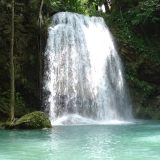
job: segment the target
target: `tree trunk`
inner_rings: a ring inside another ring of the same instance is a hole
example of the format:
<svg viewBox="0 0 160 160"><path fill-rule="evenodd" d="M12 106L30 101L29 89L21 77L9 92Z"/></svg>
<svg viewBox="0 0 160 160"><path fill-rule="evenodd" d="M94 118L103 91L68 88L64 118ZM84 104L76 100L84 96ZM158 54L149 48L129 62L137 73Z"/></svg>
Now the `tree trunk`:
<svg viewBox="0 0 160 160"><path fill-rule="evenodd" d="M12 12L11 27L11 43L10 58L10 118L9 116L11 122L12 121L14 120L14 111L15 95L15 83L14 68L14 57L13 53L14 49L14 6L15 0L12 0Z"/></svg>
<svg viewBox="0 0 160 160"><path fill-rule="evenodd" d="M39 16L38 20L39 26L39 92L40 106L42 103L42 38L41 27L43 22L42 17L42 10L44 2L44 0L41 0L41 3L39 11Z"/></svg>

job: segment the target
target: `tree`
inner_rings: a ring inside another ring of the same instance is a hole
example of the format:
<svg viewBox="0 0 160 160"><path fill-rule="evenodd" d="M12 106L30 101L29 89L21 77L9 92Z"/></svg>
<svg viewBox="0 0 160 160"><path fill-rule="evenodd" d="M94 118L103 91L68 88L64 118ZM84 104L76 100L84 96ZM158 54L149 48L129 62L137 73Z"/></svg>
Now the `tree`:
<svg viewBox="0 0 160 160"><path fill-rule="evenodd" d="M42 28L41 29L43 21L42 18L42 10L44 2L45 1L41 0L41 2L39 10L39 16L38 20L39 26L39 33L40 31L39 35L40 33L39 38L39 88L40 94L39 92L40 96L39 94L40 100L40 105L42 102L42 30L41 32Z"/></svg>
<svg viewBox="0 0 160 160"><path fill-rule="evenodd" d="M9 116L10 121L13 121L14 119L14 111L15 95L15 83L14 68L14 54L13 56L14 48L14 6L15 0L12 0L12 8L11 6L12 12L11 27L11 43L10 58L10 118Z"/></svg>

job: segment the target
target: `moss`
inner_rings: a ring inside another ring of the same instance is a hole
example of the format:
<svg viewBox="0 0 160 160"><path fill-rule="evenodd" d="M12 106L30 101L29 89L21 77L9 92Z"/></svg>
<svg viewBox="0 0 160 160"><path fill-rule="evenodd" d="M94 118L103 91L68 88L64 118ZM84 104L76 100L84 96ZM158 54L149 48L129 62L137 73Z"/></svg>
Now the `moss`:
<svg viewBox="0 0 160 160"><path fill-rule="evenodd" d="M10 123L6 123L5 128L14 129L35 129L50 128L52 127L50 122L45 113L44 112L36 111L34 112L32 112L23 116L14 122Z"/></svg>

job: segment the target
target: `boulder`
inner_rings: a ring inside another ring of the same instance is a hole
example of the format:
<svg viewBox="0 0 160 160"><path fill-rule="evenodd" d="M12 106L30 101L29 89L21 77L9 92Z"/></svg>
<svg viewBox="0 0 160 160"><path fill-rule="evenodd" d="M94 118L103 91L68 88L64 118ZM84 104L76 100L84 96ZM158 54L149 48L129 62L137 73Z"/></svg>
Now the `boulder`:
<svg viewBox="0 0 160 160"><path fill-rule="evenodd" d="M5 124L5 128L14 129L36 129L51 128L51 126L52 128L51 123L45 113L40 111L34 111L36 112L32 112L28 114L27 114L16 120L14 121L16 122L9 122Z"/></svg>

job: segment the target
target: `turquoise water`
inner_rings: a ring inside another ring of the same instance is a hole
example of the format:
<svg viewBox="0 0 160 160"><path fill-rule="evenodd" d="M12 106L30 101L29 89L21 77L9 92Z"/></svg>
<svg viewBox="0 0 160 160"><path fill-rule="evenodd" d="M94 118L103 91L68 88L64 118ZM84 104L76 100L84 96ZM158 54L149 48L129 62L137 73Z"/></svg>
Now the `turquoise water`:
<svg viewBox="0 0 160 160"><path fill-rule="evenodd" d="M90 125L68 126L55 126L53 129L47 130L0 130L0 160L160 160L160 121L144 121L131 124L97 125Z"/></svg>

